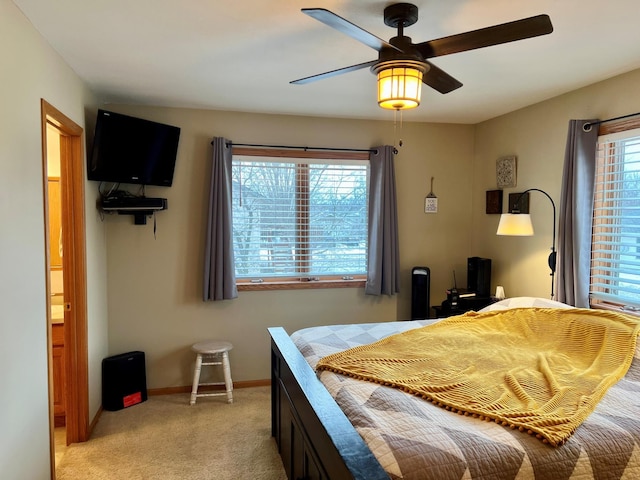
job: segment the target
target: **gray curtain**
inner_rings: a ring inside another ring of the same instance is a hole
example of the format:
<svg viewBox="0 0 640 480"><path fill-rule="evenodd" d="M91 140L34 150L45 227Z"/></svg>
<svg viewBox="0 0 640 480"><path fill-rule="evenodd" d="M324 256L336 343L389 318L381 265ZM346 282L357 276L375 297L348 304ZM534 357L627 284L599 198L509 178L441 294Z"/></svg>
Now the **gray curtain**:
<svg viewBox="0 0 640 480"><path fill-rule="evenodd" d="M589 308L591 237L596 148L598 126L592 126L585 131L584 125L598 120L570 120L566 145L559 216L557 294L556 300L581 308Z"/></svg>
<svg viewBox="0 0 640 480"><path fill-rule="evenodd" d="M370 157L369 239L368 272L365 293L369 295L392 295L399 292L399 256L396 190L394 164L395 149L391 146L381 146L375 148Z"/></svg>
<svg viewBox="0 0 640 480"><path fill-rule="evenodd" d="M213 141L213 154L209 198L208 223L206 233L204 272L204 299L213 301L236 298L238 294L236 285L232 237L232 146L225 138L215 137Z"/></svg>

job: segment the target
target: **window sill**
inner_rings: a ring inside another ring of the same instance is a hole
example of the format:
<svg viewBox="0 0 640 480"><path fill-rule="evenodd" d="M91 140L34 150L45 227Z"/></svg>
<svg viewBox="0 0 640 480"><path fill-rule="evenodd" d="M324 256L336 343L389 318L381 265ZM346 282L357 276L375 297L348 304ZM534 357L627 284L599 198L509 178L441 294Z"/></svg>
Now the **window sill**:
<svg viewBox="0 0 640 480"><path fill-rule="evenodd" d="M251 283L237 283L237 291L258 291L281 290L316 289L339 288L364 288L366 281L361 279L355 280L328 280L306 281L293 281L273 282Z"/></svg>
<svg viewBox="0 0 640 480"><path fill-rule="evenodd" d="M592 303L590 308L597 309L601 309L629 315L637 317L640 317L640 311L634 310L625 310L622 306L613 304L603 303Z"/></svg>

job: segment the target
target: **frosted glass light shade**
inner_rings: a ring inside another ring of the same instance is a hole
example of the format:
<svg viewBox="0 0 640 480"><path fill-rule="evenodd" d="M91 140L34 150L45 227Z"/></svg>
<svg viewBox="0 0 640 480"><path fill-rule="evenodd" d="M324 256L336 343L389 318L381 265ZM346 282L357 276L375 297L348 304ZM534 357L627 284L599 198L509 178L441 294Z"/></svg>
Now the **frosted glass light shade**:
<svg viewBox="0 0 640 480"><path fill-rule="evenodd" d="M399 110L414 108L420 104L423 73L427 69L422 65L416 62L392 62L382 63L374 68L378 79L378 102L379 106L386 109Z"/></svg>
<svg viewBox="0 0 640 480"><path fill-rule="evenodd" d="M503 214L501 215L496 235L519 236L530 236L534 235L533 227L531 222L531 218L529 214Z"/></svg>

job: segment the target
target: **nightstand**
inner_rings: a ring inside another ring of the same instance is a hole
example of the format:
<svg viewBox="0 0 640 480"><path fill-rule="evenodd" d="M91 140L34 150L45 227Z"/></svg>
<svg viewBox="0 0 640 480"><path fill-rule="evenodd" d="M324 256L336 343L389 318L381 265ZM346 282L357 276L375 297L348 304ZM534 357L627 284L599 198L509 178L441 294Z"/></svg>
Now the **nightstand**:
<svg viewBox="0 0 640 480"><path fill-rule="evenodd" d="M435 313L435 318L444 318L456 315L459 315L472 310L477 311L497 301L495 297L488 296L490 297L464 297L459 299L458 302L457 308L451 308L450 302L447 300L443 301L441 305L432 307Z"/></svg>

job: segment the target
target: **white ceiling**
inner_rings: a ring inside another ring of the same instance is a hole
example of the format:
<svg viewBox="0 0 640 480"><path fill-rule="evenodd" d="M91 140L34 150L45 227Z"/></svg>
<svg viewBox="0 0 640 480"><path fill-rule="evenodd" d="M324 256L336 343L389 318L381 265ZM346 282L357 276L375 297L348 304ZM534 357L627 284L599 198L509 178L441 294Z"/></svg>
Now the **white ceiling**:
<svg viewBox="0 0 640 480"><path fill-rule="evenodd" d="M368 68L305 85L290 85L288 81L342 67L377 59L376 51L301 13L300 8L322 7L334 12L386 41L397 32L383 23L383 9L392 2L371 0L209 0L13 0L31 22L83 80L108 103L127 103L225 110L391 120L394 113L377 107L375 77ZM413 0L419 8L419 21L404 31L416 43L545 13L551 17L555 32L545 36L432 59L433 63L465 84L445 96L425 86L421 106L404 113L404 121L476 123L640 67L639 0Z"/></svg>

